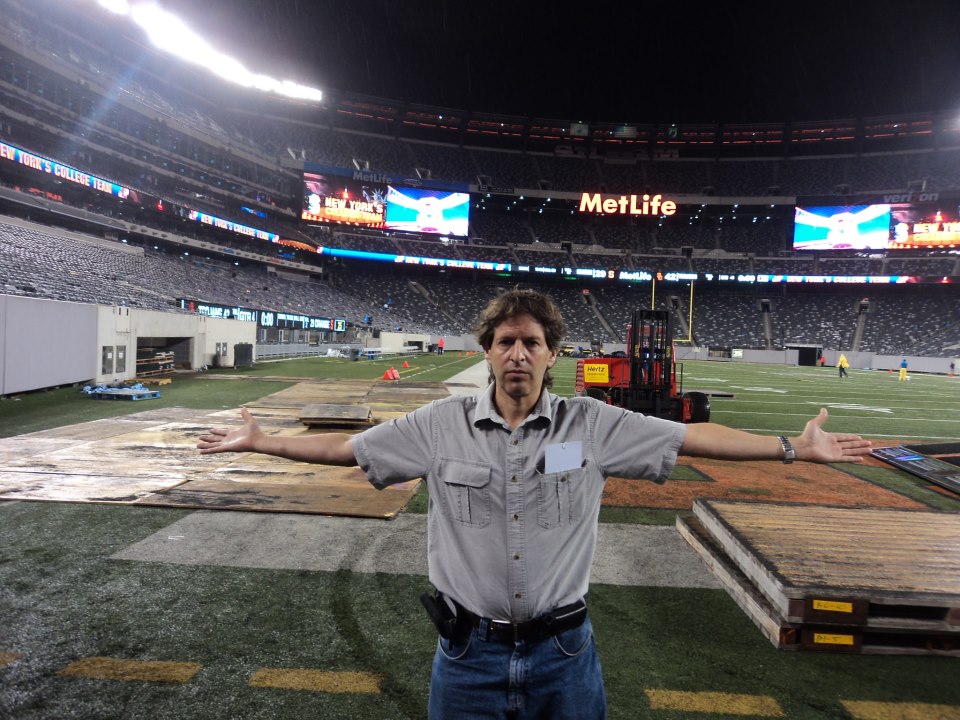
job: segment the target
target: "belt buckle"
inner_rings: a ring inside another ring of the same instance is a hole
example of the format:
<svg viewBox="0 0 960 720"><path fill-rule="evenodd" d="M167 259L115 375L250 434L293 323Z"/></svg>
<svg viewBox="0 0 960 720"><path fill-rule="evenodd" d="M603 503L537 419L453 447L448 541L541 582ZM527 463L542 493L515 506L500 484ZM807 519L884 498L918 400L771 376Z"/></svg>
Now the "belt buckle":
<svg viewBox="0 0 960 720"><path fill-rule="evenodd" d="M490 628L496 635L505 639L509 638L515 643L520 641L520 624L504 621L490 620Z"/></svg>

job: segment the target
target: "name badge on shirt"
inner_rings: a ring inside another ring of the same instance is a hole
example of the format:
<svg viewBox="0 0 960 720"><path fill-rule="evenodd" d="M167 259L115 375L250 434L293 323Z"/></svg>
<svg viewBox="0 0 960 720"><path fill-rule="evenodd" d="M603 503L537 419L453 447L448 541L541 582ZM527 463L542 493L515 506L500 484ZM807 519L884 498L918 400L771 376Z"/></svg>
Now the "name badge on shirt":
<svg viewBox="0 0 960 720"><path fill-rule="evenodd" d="M580 468L583 462L582 441L570 441L546 446L545 465L544 469L545 473L557 473Z"/></svg>

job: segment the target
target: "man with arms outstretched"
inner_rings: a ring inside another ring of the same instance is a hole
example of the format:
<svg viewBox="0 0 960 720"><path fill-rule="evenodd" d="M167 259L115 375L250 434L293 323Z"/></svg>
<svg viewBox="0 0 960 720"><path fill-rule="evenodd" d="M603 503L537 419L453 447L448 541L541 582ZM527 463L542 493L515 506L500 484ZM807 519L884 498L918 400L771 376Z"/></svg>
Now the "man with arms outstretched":
<svg viewBox="0 0 960 720"><path fill-rule="evenodd" d="M429 490L428 531L429 578L438 593L423 599L441 635L433 662L429 706L431 720L498 718L605 719L606 701L599 660L585 603L604 483L608 476L665 482L679 454L730 460L769 460L827 462L856 461L869 452L870 443L855 435L824 432L825 409L795 438L756 435L712 423L687 425L631 412L584 397L563 398L550 393L552 369L564 334L564 321L552 300L537 291L511 290L498 296L482 311L476 330L493 382L477 396L454 396L435 401L401 417L355 435L335 433L292 437L266 436L245 408L243 426L234 430L214 429L200 437L199 452L259 452L312 463L361 467L376 488L423 477Z"/></svg>

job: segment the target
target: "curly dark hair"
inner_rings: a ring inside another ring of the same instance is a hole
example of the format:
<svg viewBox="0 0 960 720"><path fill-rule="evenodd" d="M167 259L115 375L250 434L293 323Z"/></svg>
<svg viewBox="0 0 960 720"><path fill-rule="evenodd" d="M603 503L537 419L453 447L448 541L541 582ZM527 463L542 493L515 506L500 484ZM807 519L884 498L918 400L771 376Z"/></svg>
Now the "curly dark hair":
<svg viewBox="0 0 960 720"><path fill-rule="evenodd" d="M515 288L501 293L489 302L478 318L474 331L478 342L485 351L489 351L492 346L495 330L503 322L520 314L528 314L543 327L546 344L550 350L557 351L566 331L565 323L557 306L549 296L535 290ZM553 381L548 369L544 377L544 387L548 388L552 387ZM492 372L489 381L494 381Z"/></svg>

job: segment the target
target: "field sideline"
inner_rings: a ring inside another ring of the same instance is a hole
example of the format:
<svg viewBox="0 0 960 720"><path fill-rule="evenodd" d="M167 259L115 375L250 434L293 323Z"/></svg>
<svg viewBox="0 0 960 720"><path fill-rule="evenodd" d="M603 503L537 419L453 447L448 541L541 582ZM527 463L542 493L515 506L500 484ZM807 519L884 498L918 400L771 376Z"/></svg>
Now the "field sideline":
<svg viewBox="0 0 960 720"><path fill-rule="evenodd" d="M342 720L424 718L434 635L416 597L428 584L423 575L385 571L319 570L284 562L282 551L275 566L243 567L216 550L264 543L247 514L88 504L0 501L0 717L20 719L63 718L246 718ZM960 720L960 658L793 653L775 650L725 592L709 587L638 586L594 583L589 599L606 678L611 718L695 719L741 717L923 719ZM829 430L859 433L880 443L960 440L960 379L914 374L909 382L898 382L895 374L851 369L849 379L839 380L835 369L688 361L683 367L684 388L733 394L712 399L712 420L759 433L796 434L821 406L830 410ZM477 364L483 357L448 354L408 360L357 361L308 359L259 363L251 369L177 375L156 400L134 403L93 401L71 387L0 399L0 437L161 407L232 408L293 384L299 378L378 378L393 365L405 381L442 381ZM852 468L857 477L934 508L960 513L960 499L929 490L920 480L891 468ZM601 516L609 531L653 538L672 531L675 509L610 507ZM204 536L212 559L192 563L135 559L137 546L199 542L188 534L213 520L238 535ZM293 533L324 526L325 518L261 513L258 520ZM575 361L561 357L553 371L556 393L572 395ZM427 498L421 491L402 517L414 527L422 520ZM686 480L680 474L663 487Z"/></svg>

